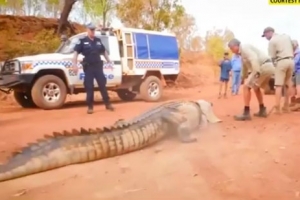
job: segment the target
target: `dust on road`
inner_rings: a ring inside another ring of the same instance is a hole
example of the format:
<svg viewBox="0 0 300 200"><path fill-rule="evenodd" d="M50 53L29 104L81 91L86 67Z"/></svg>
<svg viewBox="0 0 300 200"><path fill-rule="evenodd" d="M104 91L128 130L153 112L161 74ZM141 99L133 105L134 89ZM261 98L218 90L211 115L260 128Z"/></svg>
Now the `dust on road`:
<svg viewBox="0 0 300 200"><path fill-rule="evenodd" d="M200 199L217 200L238 200L257 199L288 200L300 198L299 143L299 113L293 113L282 116L271 116L267 119L254 119L250 122L234 122L231 115L241 112L242 106L240 95L226 99L217 100L215 85L204 89L200 92L196 89L170 91L166 92L166 99L171 99L183 97L193 99L203 98L213 102L215 113L225 122L215 125L211 125L196 135L198 142L193 144L182 144L175 138L171 140L165 140L153 146L143 150L125 155L89 163L70 166L6 182L0 183L0 199L39 200L43 198L73 200L90 199L116 200L120 199L133 200L157 200L174 199L196 200ZM151 107L155 103L147 103L138 101L129 103L119 102L114 104L117 110L115 113L106 112L101 104L96 107L96 113L92 115L85 115L86 107L81 103L74 104L58 111L24 110L17 108L10 108L1 113L0 154L1 162L13 151L28 143L33 141L52 131L84 127L97 127L105 125L121 118L130 118ZM266 102L273 102L273 96L267 96ZM252 110L257 109L254 98Z"/></svg>

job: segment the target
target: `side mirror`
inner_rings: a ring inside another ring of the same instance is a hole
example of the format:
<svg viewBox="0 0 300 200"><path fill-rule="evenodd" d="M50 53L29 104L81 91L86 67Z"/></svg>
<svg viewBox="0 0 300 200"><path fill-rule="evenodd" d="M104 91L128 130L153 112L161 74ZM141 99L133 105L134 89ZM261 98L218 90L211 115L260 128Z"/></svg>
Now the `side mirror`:
<svg viewBox="0 0 300 200"><path fill-rule="evenodd" d="M61 35L61 38L60 38L62 42L66 42L68 38L66 35Z"/></svg>

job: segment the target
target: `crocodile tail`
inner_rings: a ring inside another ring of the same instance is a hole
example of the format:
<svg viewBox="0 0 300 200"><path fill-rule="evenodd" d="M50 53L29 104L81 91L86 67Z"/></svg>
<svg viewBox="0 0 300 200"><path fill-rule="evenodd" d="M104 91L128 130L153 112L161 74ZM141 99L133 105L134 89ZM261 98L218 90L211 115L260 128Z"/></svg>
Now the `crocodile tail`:
<svg viewBox="0 0 300 200"><path fill-rule="evenodd" d="M24 148L19 152L15 153L9 161L5 164L0 166L0 182L37 173L65 166L73 164L83 163L100 159L119 155L137 150L149 145L159 140L159 139L165 135L159 120L154 121L147 120L124 129L111 132L103 133L102 130L84 130L78 131L74 130L73 133L66 132L62 133L56 133L52 136L48 136L34 144L30 144L29 146Z"/></svg>

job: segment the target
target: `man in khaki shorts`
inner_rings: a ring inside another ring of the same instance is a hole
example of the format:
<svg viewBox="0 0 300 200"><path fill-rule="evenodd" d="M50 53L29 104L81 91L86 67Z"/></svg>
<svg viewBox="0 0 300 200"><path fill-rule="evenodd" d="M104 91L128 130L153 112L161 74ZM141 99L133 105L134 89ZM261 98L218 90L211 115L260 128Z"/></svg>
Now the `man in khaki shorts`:
<svg viewBox="0 0 300 200"><path fill-rule="evenodd" d="M275 109L276 113L281 113L280 103L282 94L282 90L285 85L285 91L284 106L282 107L282 111L287 112L289 111L289 98L293 92L292 83L292 77L294 69L294 63L293 59L294 55L293 46L291 38L287 35L283 34L279 35L280 34L275 34L275 30L271 27L265 28L262 36L269 40L269 54L275 66L275 100L276 98L275 105Z"/></svg>
<svg viewBox="0 0 300 200"><path fill-rule="evenodd" d="M263 99L263 95L260 88L264 88L266 84L267 84L274 73L275 69L273 64L271 60L266 54L255 47L251 45L245 44L241 44L239 40L233 39L229 42L228 46L233 53L238 54L242 57L243 64L242 67L242 83L244 79L246 79L243 86L244 105L245 105L243 114L234 116L234 120L240 121L251 120L250 109L251 89L253 89L257 98L259 105L259 112L254 114L254 116L259 117L267 117L266 107L264 105ZM251 73L248 75L249 70Z"/></svg>

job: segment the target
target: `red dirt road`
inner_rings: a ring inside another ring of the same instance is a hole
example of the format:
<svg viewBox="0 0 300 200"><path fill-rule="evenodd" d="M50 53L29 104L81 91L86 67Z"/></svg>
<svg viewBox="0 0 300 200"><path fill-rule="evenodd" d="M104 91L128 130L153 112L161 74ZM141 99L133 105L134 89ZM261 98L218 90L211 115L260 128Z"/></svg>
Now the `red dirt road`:
<svg viewBox="0 0 300 200"><path fill-rule="evenodd" d="M86 199L91 200L116 200L120 199L133 200L164 200L168 199L179 200L251 200L290 200L300 198L300 158L299 113L293 113L280 116L271 115L268 119L254 119L250 122L235 122L231 117L242 110L242 100L240 96L231 97L220 100L216 99L216 89L214 85L199 92L196 89L169 91L165 95L168 99L184 97L192 99L203 98L213 102L215 112L224 122L220 124L212 125L196 134L199 142L192 144L182 144L176 140L165 140L144 150L112 158L84 164L70 166L6 182L0 183L0 199L37 200L45 199L78 200ZM1 128L0 139L0 157L2 162L14 150L43 136L43 134L66 129L85 127L99 127L121 118L129 118L154 105L139 101L128 103L119 102L115 104L117 111L113 113L104 111L102 104L96 107L96 113L92 115L85 115L86 109L84 104L71 105L59 111L25 110L16 108L1 110L0 124ZM271 108L273 96L267 96L266 101ZM253 100L253 111L257 109L255 98Z"/></svg>

